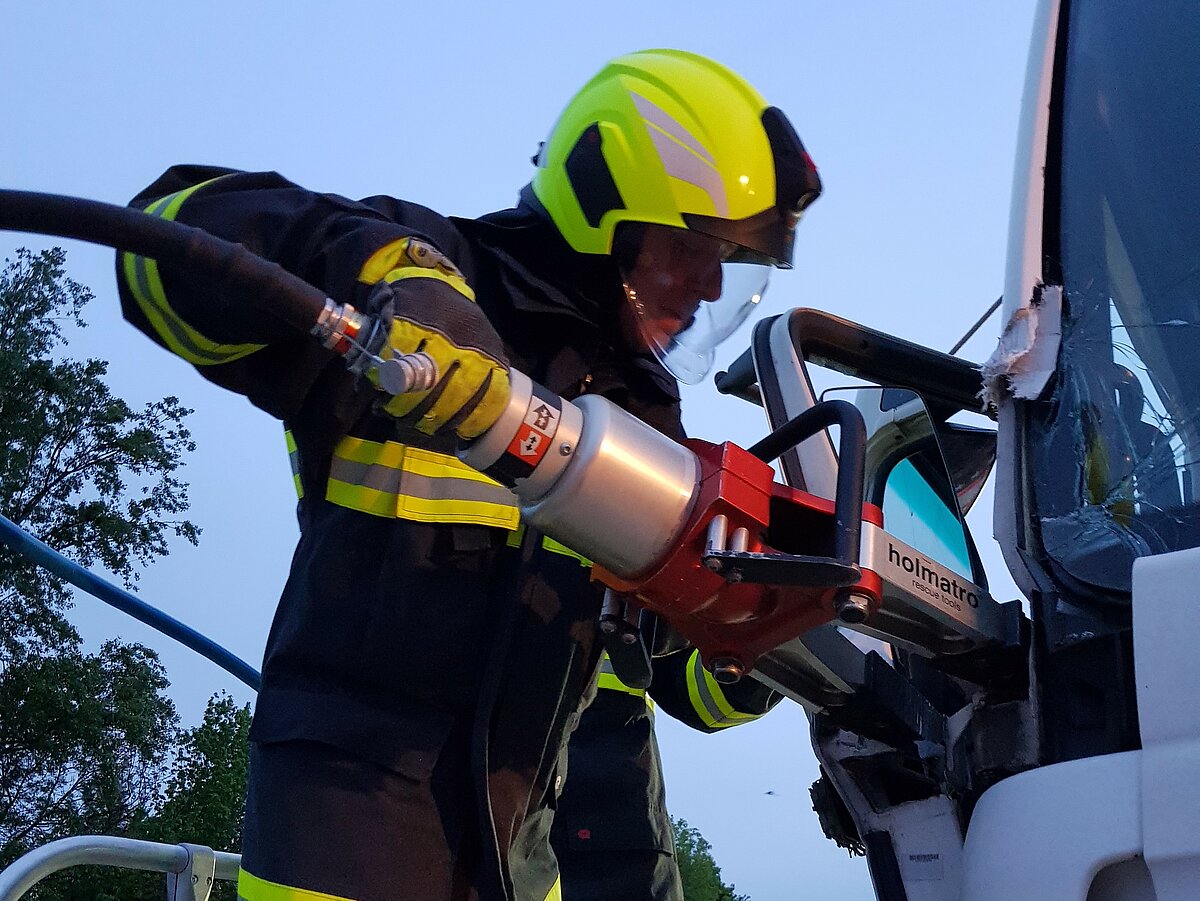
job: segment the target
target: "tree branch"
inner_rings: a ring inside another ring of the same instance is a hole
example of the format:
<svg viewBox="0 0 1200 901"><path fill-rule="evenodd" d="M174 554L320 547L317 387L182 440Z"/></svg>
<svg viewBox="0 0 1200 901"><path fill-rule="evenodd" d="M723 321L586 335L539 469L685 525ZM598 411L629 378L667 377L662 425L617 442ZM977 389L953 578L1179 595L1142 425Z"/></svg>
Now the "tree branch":
<svg viewBox="0 0 1200 901"><path fill-rule="evenodd" d="M48 813L63 803L91 774L86 768L80 770L78 775L74 782L55 799L49 801L33 816L25 827L9 838L8 843L21 841L41 824Z"/></svg>

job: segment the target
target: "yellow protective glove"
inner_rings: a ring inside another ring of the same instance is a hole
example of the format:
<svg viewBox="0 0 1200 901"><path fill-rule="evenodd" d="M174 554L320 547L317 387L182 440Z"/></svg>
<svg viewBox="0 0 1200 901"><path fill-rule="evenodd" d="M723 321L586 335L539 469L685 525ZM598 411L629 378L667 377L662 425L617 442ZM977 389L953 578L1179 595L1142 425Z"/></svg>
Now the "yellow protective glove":
<svg viewBox="0 0 1200 901"><path fill-rule="evenodd" d="M432 389L393 396L382 405L386 413L410 422L417 430L431 435L450 427L463 439L475 438L490 427L504 410L509 394L508 363L500 337L474 301L474 293L450 261L428 245L410 239L403 265L390 271L375 288L370 303L390 325L387 345L378 354L383 359L422 351L437 364L438 378Z"/></svg>

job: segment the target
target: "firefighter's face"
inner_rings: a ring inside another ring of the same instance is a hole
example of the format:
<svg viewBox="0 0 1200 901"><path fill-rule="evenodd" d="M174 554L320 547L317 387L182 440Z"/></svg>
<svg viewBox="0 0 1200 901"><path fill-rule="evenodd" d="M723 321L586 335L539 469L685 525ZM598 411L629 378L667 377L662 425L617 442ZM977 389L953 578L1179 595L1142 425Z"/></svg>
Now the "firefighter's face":
<svg viewBox="0 0 1200 901"><path fill-rule="evenodd" d="M733 245L696 232L656 225L644 225L641 230L640 241L632 264L624 274L630 310L638 328L625 336L639 345L645 345L647 336L671 338L690 325L701 303L719 299L722 291L722 264L734 249Z"/></svg>

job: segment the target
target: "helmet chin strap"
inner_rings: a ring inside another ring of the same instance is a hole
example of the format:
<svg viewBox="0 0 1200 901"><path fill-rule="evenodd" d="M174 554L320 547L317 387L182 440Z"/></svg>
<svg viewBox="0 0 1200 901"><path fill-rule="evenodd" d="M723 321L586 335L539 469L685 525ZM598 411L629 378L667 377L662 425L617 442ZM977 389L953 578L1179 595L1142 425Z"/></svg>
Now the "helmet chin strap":
<svg viewBox="0 0 1200 901"><path fill-rule="evenodd" d="M623 342L630 351L637 353L652 353L653 337L646 332L644 325L645 315L645 307L636 290L629 283L627 278L623 277L622 286L625 296L625 303L617 318L619 332Z"/></svg>
<svg viewBox="0 0 1200 901"><path fill-rule="evenodd" d="M645 315L645 306L640 299L636 289L630 286L627 280L623 280L622 284L627 300L634 308L639 315Z"/></svg>

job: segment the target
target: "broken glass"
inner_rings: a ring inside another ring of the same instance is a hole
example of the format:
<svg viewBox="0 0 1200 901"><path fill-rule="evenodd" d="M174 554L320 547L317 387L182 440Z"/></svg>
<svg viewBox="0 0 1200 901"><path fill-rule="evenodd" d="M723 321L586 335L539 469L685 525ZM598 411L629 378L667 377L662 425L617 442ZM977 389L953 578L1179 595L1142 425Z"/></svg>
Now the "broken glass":
<svg viewBox="0 0 1200 901"><path fill-rule="evenodd" d="M1072 4L1068 29L1060 166L1048 176L1048 229L1053 223L1057 183L1057 255L1052 237L1047 248L1051 268L1058 262L1063 291L1063 328L1056 375L1047 398L1027 406L1025 425L1032 501L1043 549L1065 574L1121 596L1128 594L1135 557L1200 546L1197 470L1200 451L1200 7L1192 3L1149 4L1125 3Z"/></svg>

